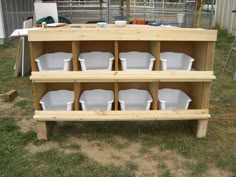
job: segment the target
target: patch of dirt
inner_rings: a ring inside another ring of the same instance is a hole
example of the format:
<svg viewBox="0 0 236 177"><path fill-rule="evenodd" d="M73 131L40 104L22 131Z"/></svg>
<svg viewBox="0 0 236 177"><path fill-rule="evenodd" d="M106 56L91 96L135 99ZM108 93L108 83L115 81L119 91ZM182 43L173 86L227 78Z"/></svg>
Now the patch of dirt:
<svg viewBox="0 0 236 177"><path fill-rule="evenodd" d="M43 152L47 151L51 149L59 149L59 147L58 143L50 142L46 142L46 143L39 145L35 145L31 143L29 144L25 147L25 150L29 151L29 152L34 154L36 153Z"/></svg>
<svg viewBox="0 0 236 177"><path fill-rule="evenodd" d="M33 115L29 115L25 116L24 117L23 112L19 107L15 106L16 103L20 101L24 100L24 99L18 96L13 100L15 101L9 102L4 102L2 98L0 96L0 117L4 117L9 116L14 117L16 121L18 126L19 126L21 131L24 132L25 132L36 129L35 128L35 121L33 119Z"/></svg>
<svg viewBox="0 0 236 177"><path fill-rule="evenodd" d="M140 177L150 177L159 176L167 170L171 170L170 171L171 176L180 177L187 176L191 176L191 171L183 164L191 164L198 163L193 159L188 159L180 155L175 152L168 150L162 151L157 147L150 148L147 153L141 154L139 149L143 146L138 142L131 143L126 147L121 149L115 148L113 144L105 143L107 142L99 141L95 140L89 141L85 138L70 137L65 144L63 143L64 149L60 144L53 142L46 142L41 145L36 145L30 144L25 148L32 153L42 152L54 148L58 149L58 150L67 154L70 153L74 153L79 151L85 154L89 158L103 165L108 165L112 164L116 166L124 169L128 169L126 163L131 162L137 166L137 169L133 170L135 176ZM211 165L208 171L202 176L213 177L222 176L227 177L232 175L231 173L222 170L215 167ZM81 145L81 150L66 148L64 148L71 143ZM113 138L115 141L121 143L125 143L128 141L118 136ZM165 164L166 166L164 169L157 166L161 164Z"/></svg>

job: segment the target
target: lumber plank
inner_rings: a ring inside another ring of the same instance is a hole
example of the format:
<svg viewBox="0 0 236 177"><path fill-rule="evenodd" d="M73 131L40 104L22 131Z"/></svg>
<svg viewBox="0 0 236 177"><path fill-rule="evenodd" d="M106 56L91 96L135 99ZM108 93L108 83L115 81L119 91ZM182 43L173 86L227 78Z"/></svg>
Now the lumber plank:
<svg viewBox="0 0 236 177"><path fill-rule="evenodd" d="M30 79L34 82L153 82L157 81L166 82L203 82L209 82L216 78L213 74L213 71L154 71L150 72L146 71L137 71L139 72L131 71L90 71L82 72L76 71L72 72L58 71L48 71L43 72L32 72Z"/></svg>
<svg viewBox="0 0 236 177"><path fill-rule="evenodd" d="M119 41L136 40L143 41L141 40L152 41L216 41L217 34L217 30L210 30L187 28L180 28L174 27L170 28L160 27L155 27L144 25L126 25L126 27L120 28L114 26L116 25L109 25L105 28L99 28L94 25L77 25L82 27L80 28L70 28L70 26L62 28L45 29L33 30L29 31L29 41L86 41L90 40L91 41L113 41L117 40Z"/></svg>
<svg viewBox="0 0 236 177"><path fill-rule="evenodd" d="M209 119L210 115L207 109L195 109L197 110L191 109L193 110L161 110L139 111L35 111L34 119L35 119L39 121L140 121L161 120L192 120Z"/></svg>

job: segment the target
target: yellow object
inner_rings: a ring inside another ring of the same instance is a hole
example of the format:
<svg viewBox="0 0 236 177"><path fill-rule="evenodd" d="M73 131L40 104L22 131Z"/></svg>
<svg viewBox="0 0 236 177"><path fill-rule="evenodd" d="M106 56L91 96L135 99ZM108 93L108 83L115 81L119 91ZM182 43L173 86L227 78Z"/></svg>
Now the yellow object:
<svg viewBox="0 0 236 177"><path fill-rule="evenodd" d="M194 18L193 27L195 28L199 28L201 25L201 18L203 7L205 3L205 0L197 0L196 2L196 6L194 14Z"/></svg>

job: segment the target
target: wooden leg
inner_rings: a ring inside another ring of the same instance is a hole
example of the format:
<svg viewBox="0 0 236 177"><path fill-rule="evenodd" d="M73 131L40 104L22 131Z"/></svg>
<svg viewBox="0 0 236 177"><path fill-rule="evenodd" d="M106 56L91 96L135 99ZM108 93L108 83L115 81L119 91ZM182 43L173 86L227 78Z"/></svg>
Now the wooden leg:
<svg viewBox="0 0 236 177"><path fill-rule="evenodd" d="M196 135L197 138L202 138L206 137L208 123L208 119L204 119L206 120L199 120L189 121L190 123L190 125L193 131Z"/></svg>
<svg viewBox="0 0 236 177"><path fill-rule="evenodd" d="M47 122L45 121L37 121L36 123L37 137L39 140L47 140L48 138L48 131Z"/></svg>
<svg viewBox="0 0 236 177"><path fill-rule="evenodd" d="M205 120L198 120L197 122L197 126L196 137L198 138L202 138L206 137L207 130L208 124L208 120L207 119Z"/></svg>
<svg viewBox="0 0 236 177"><path fill-rule="evenodd" d="M55 124L55 122L38 121L37 121L36 123L37 137L40 140L48 140L49 133L50 135L52 131Z"/></svg>

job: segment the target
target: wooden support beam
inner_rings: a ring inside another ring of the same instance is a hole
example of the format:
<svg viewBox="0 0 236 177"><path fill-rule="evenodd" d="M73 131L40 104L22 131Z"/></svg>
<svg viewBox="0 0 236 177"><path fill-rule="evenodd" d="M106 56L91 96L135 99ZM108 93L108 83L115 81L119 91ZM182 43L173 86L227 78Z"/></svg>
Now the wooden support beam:
<svg viewBox="0 0 236 177"><path fill-rule="evenodd" d="M153 82L157 81L166 82L211 82L215 77L212 71L151 71L153 72L141 71L136 72L134 71L92 71L80 72L76 71L72 72L54 71L48 71L50 72L44 71L46 72L32 72L30 79L36 82L50 82L54 83L61 82Z"/></svg>
<svg viewBox="0 0 236 177"><path fill-rule="evenodd" d="M48 136L51 134L52 134L53 129L55 125L55 122L39 121L37 121L36 124L37 138L40 140L48 140Z"/></svg>
<svg viewBox="0 0 236 177"><path fill-rule="evenodd" d="M29 41L76 41L117 41L115 40L122 41L202 41L216 41L217 34L217 30L209 30L186 28L178 28L172 27L174 28L159 27L157 28L152 26L144 25L131 25L127 24L126 27L119 28L112 24L108 24L106 28L97 28L96 24L92 26L86 26L80 25L80 28L70 28L70 26L60 28L32 30L29 30ZM129 20L129 14L127 14L128 22Z"/></svg>
<svg viewBox="0 0 236 177"><path fill-rule="evenodd" d="M198 120L197 123L196 137L198 138L202 138L206 137L208 124L208 120L207 119L205 120Z"/></svg>
<svg viewBox="0 0 236 177"><path fill-rule="evenodd" d="M202 138L206 137L207 132L208 122L210 120L206 119L203 119L199 120L191 120L189 121L190 125L191 128L194 133L194 135L195 133L197 138Z"/></svg>
<svg viewBox="0 0 236 177"><path fill-rule="evenodd" d="M36 111L35 114L34 119L38 120L39 121L139 121L162 120L195 120L206 119L210 118L210 116L207 109L197 109L195 110L161 110L139 111Z"/></svg>

